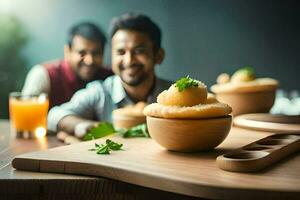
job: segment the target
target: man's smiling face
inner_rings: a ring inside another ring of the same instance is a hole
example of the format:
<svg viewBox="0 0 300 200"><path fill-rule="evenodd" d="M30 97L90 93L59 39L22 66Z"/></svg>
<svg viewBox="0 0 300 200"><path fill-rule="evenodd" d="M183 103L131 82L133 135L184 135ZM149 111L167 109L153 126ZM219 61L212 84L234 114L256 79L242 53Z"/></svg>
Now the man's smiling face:
<svg viewBox="0 0 300 200"><path fill-rule="evenodd" d="M66 54L66 58L67 60L70 64L73 70L79 78L83 81L91 81L95 76L95 75L101 67L102 66L103 56L103 51L100 42L91 41L81 36L77 35L73 38L72 45L72 46L67 48Z"/></svg>
<svg viewBox="0 0 300 200"><path fill-rule="evenodd" d="M154 76L154 68L156 64L158 64L154 50L154 46L152 41L147 34L140 32L132 30L118 30L114 35L112 39L112 68L115 74L120 76L121 80L126 84L130 86L137 86L147 80L150 76Z"/></svg>

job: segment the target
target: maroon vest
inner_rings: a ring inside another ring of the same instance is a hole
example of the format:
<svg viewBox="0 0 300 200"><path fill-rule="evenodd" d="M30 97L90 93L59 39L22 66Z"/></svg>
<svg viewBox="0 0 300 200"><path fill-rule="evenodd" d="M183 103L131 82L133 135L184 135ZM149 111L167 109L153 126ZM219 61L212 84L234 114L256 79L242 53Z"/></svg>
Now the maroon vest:
<svg viewBox="0 0 300 200"><path fill-rule="evenodd" d="M70 100L74 93L78 90L85 87L87 83L84 83L80 81L71 68L71 67L66 61L60 60L48 63L42 64L46 69L48 72L50 80L50 91L49 96L50 108L54 106L59 105ZM112 71L109 69L105 68L101 68L97 74L94 80L103 80L107 77L111 75L112 75Z"/></svg>

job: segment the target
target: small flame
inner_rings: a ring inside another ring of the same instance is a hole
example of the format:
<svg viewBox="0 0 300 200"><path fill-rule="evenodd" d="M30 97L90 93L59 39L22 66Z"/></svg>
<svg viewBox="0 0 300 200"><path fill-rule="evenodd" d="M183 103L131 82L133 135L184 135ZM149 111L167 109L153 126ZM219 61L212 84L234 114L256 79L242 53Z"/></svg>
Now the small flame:
<svg viewBox="0 0 300 200"><path fill-rule="evenodd" d="M44 127L38 127L37 129L36 127L35 134L36 139L37 138L41 138L45 136L47 131L46 130Z"/></svg>

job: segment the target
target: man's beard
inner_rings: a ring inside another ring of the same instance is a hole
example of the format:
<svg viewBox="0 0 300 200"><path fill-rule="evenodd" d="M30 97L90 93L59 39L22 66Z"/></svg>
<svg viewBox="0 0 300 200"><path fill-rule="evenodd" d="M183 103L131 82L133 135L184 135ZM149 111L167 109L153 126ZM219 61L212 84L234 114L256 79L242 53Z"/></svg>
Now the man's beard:
<svg viewBox="0 0 300 200"><path fill-rule="evenodd" d="M124 80L124 78L122 76L120 77L123 82L130 86L136 87L137 86L143 83L146 79L147 75L145 74L143 74L143 76L138 77L134 79L129 80L131 81Z"/></svg>
<svg viewBox="0 0 300 200"><path fill-rule="evenodd" d="M130 79L131 80L125 80L124 75L123 77L122 72L125 68L121 65L119 68L121 72L121 73L120 77L123 82L130 86L136 87L137 86L144 82L147 78L147 74L144 72L138 76ZM144 66L140 64L136 64L129 67L136 67L140 68L140 71L143 67Z"/></svg>

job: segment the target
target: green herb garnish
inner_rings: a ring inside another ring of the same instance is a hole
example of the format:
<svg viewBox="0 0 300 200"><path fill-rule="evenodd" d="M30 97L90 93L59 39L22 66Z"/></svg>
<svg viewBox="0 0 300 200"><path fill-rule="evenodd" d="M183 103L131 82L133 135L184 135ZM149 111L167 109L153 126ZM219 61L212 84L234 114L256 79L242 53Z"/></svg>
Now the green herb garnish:
<svg viewBox="0 0 300 200"><path fill-rule="evenodd" d="M250 77L255 77L255 73L254 69L250 66L246 66L244 67L243 67L236 71L235 73L241 73L245 74Z"/></svg>
<svg viewBox="0 0 300 200"><path fill-rule="evenodd" d="M119 132L124 138L139 137L143 137L150 138L150 136L147 129L147 125L144 123L145 124L140 124L129 129L122 129L118 130L118 134Z"/></svg>
<svg viewBox="0 0 300 200"><path fill-rule="evenodd" d="M83 138L84 141L91 140L99 138L110 135L111 134L116 133L116 131L111 123L105 122L103 122L98 125L98 126L91 129Z"/></svg>
<svg viewBox="0 0 300 200"><path fill-rule="evenodd" d="M178 88L179 92L181 92L186 89L192 87L198 87L199 84L198 81L197 81L193 79L188 76L186 77L184 77L176 81L175 86L176 87Z"/></svg>
<svg viewBox="0 0 300 200"><path fill-rule="evenodd" d="M111 134L117 133L121 135L121 136L125 138L138 137L143 137L150 138L150 136L148 132L147 126L144 122L144 124L140 124L131 128L127 129L124 128L116 130L111 123L105 122L104 123L100 123L97 127L93 128L85 135L83 139L84 141L91 140L107 136Z"/></svg>
<svg viewBox="0 0 300 200"><path fill-rule="evenodd" d="M89 151L96 151L97 154L110 154L110 151L113 150L113 151L122 150L122 148L123 144L120 144L113 141L109 139L107 139L105 143L106 144L100 144L100 145L96 143L95 144L95 148L89 149Z"/></svg>

